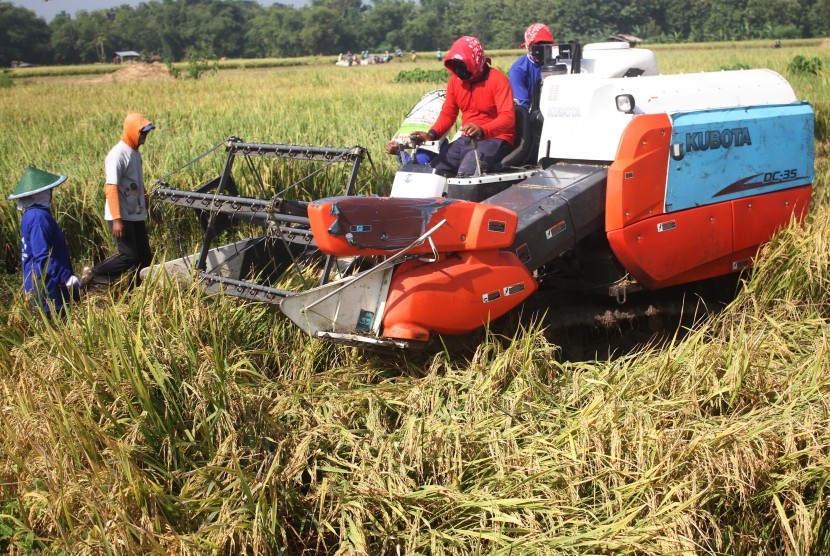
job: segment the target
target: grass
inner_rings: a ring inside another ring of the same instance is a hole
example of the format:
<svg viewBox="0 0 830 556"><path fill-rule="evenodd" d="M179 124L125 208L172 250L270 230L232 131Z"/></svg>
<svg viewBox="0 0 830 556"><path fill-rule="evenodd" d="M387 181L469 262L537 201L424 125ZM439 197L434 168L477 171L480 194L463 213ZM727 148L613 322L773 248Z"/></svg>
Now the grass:
<svg viewBox="0 0 830 556"><path fill-rule="evenodd" d="M44 66L10 69L10 77L18 79L95 75L99 75L113 73L130 65L105 63L65 66ZM228 59L216 60L217 69L247 69L316 66L333 63L337 60L336 56L318 56L313 56L293 58ZM172 63L172 67L186 73L188 61Z"/></svg>
<svg viewBox="0 0 830 556"><path fill-rule="evenodd" d="M324 344L304 337L269 308L166 283L148 284L131 292L87 297L62 320L44 322L17 298L13 259L2 274L4 311L0 318L0 552L15 554L655 554L825 554L830 551L827 410L830 400L828 171L825 76L786 76L817 109L816 191L808 223L782 232L764 250L740 294L728 308L675 340L604 360L565 363L533 323L509 341L488 336L467 359L445 351L431 356L395 358ZM395 166L380 148L411 104L423 93L423 85L393 83L406 63L374 68L308 67L228 70L202 80L93 84L59 78L20 80L1 92L0 168L6 176L19 176L26 162L71 176L56 194L57 214L69 237L77 265L108 245L101 216L102 158L117 137L127 108L146 112L158 127L144 149L146 174L151 181L234 133L250 140L369 147L380 182L365 163L360 190L382 193ZM657 51L662 70L715 69L732 61L781 71L796 54L827 58L818 47L759 48L734 52L711 50L697 59L671 49ZM0 238L16 258L17 214L10 202L0 208ZM152 242L159 253L171 248L173 232L155 229ZM208 159L183 175L195 185L216 163ZM505 70L511 58L495 58Z"/></svg>

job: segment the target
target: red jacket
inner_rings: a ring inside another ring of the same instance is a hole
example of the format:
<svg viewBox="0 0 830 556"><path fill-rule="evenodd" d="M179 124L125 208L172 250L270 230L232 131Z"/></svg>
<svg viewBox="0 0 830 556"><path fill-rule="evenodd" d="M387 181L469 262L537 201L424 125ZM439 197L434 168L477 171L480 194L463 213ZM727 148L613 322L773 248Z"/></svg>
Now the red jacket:
<svg viewBox="0 0 830 556"><path fill-rule="evenodd" d="M475 123L483 129L485 139L496 138L504 140L512 146L514 144L515 120L513 93L508 79L504 73L497 69L490 67L484 73L484 78L476 82L464 81L451 73L447 87L447 93L440 115L432 128L439 138L447 133L454 124L460 109L462 116L462 126L468 123Z"/></svg>

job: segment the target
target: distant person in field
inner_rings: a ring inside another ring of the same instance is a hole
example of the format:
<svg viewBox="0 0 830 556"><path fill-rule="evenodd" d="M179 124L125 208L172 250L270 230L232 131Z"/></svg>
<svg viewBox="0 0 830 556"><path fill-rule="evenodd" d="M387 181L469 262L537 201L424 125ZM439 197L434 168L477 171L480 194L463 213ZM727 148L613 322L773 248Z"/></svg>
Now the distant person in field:
<svg viewBox="0 0 830 556"><path fill-rule="evenodd" d="M99 276L111 279L116 278L127 272L134 272L137 277L137 271L151 264L153 255L150 247L146 224L149 200L145 187L143 175L143 163L139 148L143 145L154 126L146 117L137 113L128 113L124 122L121 140L110 150L105 160L105 217L115 241L118 252L92 268L85 267L81 279L83 283L87 284Z"/></svg>
<svg viewBox="0 0 830 556"><path fill-rule="evenodd" d="M444 65L450 72L445 99L439 116L428 131L419 131L412 134L423 141L434 141L446 134L456 122L457 116L461 112L461 137L452 142L446 150L438 155L431 164L440 173L467 176L475 175L480 165L482 173L495 170L503 157L512 149L515 131L515 119L513 95L508 79L501 71L490 66L490 59L485 56L484 48L476 37L464 36L455 41L447 54Z"/></svg>
<svg viewBox="0 0 830 556"><path fill-rule="evenodd" d="M29 166L25 170L14 191L8 198L17 201L17 207L22 213L20 226L21 234L21 258L23 278L22 288L24 296L33 306L38 306L48 315L63 312L65 305L79 297L80 280L74 273L67 244L62 230L51 213L52 190L68 179L63 175L57 175Z"/></svg>
<svg viewBox="0 0 830 556"><path fill-rule="evenodd" d="M515 61L511 67L508 74L515 102L530 111L534 90L541 79L541 68L544 61L533 57L532 50L533 45L548 44L554 44L554 39L550 29L543 23L534 23L525 30L522 46L526 48L527 52Z"/></svg>

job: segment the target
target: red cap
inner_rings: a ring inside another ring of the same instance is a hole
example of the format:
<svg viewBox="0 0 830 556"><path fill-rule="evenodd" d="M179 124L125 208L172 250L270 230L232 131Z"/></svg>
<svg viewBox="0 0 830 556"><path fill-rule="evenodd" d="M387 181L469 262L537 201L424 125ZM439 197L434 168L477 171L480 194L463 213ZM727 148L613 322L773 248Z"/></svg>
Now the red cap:
<svg viewBox="0 0 830 556"><path fill-rule="evenodd" d="M528 48L532 45L538 43L554 43L554 38L549 28L544 23L534 23L527 28L524 34L525 41L519 46Z"/></svg>

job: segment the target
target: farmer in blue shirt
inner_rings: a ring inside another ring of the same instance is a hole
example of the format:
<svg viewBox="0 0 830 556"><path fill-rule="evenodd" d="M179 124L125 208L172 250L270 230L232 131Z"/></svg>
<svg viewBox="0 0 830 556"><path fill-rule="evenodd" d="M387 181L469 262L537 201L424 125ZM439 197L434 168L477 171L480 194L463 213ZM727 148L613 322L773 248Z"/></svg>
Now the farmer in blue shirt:
<svg viewBox="0 0 830 556"><path fill-rule="evenodd" d="M51 208L52 189L63 183L67 178L62 175L56 175L30 166L26 169L15 190L8 198L17 201L17 208L22 212L21 223L21 254L24 296L34 305L40 306L47 314L60 313L70 300L78 300L80 281L74 274L65 237L60 227L52 215Z"/></svg>
<svg viewBox="0 0 830 556"><path fill-rule="evenodd" d="M541 76L541 67L544 62L533 57L531 51L532 46L538 44L554 44L554 38L549 28L541 23L534 23L527 28L524 35L525 41L521 46L526 48L527 52L514 62L509 71L508 75L513 93L515 103L530 109L534 90Z"/></svg>

